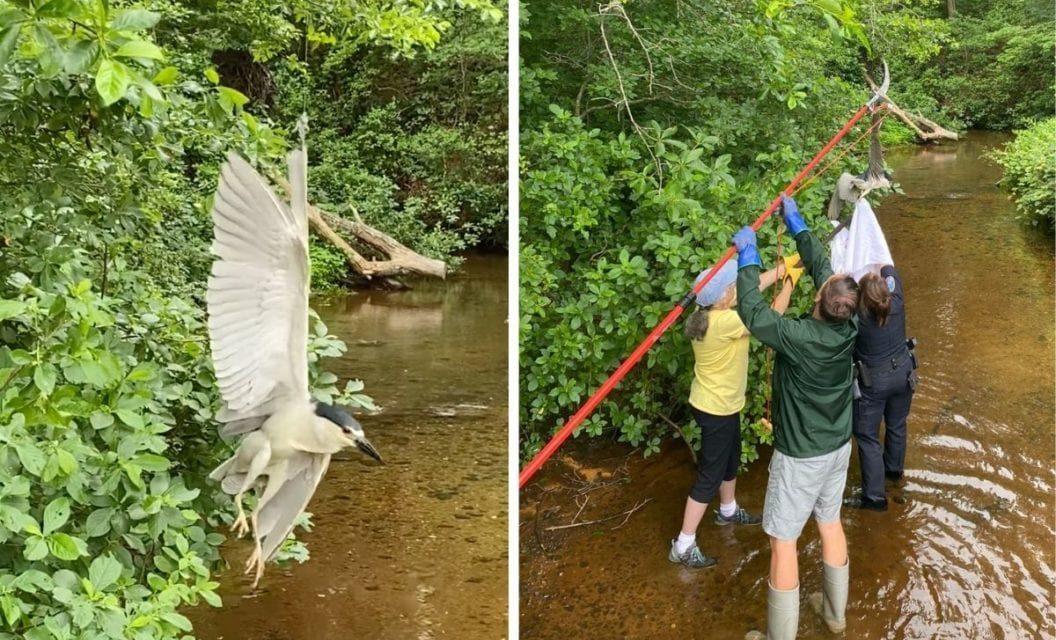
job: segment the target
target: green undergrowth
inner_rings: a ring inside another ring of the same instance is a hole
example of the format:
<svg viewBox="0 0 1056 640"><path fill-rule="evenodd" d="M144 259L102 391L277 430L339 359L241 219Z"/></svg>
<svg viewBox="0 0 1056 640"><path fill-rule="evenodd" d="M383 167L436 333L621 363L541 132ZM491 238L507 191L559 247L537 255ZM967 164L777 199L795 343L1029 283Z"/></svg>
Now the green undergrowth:
<svg viewBox="0 0 1056 640"><path fill-rule="evenodd" d="M1016 203L1018 220L1024 225L1040 229L1052 234L1056 228L1056 117L1034 123L1025 129L1016 131L1016 138L990 156L1002 166L1004 173L1001 183L1012 195Z"/></svg>

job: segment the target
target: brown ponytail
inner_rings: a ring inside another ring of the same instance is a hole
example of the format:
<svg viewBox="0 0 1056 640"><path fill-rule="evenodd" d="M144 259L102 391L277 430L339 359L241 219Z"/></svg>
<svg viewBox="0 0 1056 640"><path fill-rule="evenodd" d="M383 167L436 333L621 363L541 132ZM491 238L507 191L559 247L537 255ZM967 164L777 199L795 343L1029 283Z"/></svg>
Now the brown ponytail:
<svg viewBox="0 0 1056 640"><path fill-rule="evenodd" d="M694 312L687 318L684 333L688 337L692 340L699 340L703 339L707 331L709 324L709 317L710 307L703 308L698 306Z"/></svg>
<svg viewBox="0 0 1056 640"><path fill-rule="evenodd" d="M889 315L891 304L891 296L886 282L874 273L868 273L860 279L859 286L861 291L860 302L861 311L875 319L881 328L885 325Z"/></svg>

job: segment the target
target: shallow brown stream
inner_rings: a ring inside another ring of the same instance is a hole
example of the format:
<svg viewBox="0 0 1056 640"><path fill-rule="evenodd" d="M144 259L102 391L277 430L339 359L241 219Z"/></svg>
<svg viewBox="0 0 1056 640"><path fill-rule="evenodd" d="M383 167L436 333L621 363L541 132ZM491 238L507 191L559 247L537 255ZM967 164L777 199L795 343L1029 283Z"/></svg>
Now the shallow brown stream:
<svg viewBox="0 0 1056 640"><path fill-rule="evenodd" d="M905 481L887 513L844 511L851 557L851 586L846 639L924 639L1051 638L1056 632L1054 539L1054 269L1052 239L1021 230L1010 217L1013 206L994 185L1001 172L979 155L1008 137L974 132L962 143L934 149L909 149L888 159L906 195L886 198L876 207L907 290L908 332L920 339L921 379L910 418ZM718 568L693 572L667 562L668 541L677 533L693 467L685 446L675 443L647 461L618 444L579 446L566 451L562 462L551 462L521 496L521 638L737 638L765 623L769 545L760 528L719 528L712 524L710 509L697 535L704 552L721 557ZM569 524L580 509L571 492L590 489L572 476L573 466L597 482L619 481L610 487L592 490L579 522L617 514L651 498L620 527L623 516L599 525L547 531L547 527ZM803 594L820 590L820 549L815 526L809 524L799 545ZM769 450L739 478L738 501L749 509L762 510ZM803 600L798 638L832 638ZM855 453L848 488L860 483Z"/></svg>
<svg viewBox="0 0 1056 640"><path fill-rule="evenodd" d="M250 592L248 580L234 569L222 577L223 609L199 607L191 612L197 638L235 640L323 640L357 638L434 640L439 638L494 639L507 635L507 286L505 258L468 259L461 272L445 283L419 283L413 291L400 293L368 292L312 302L332 332L344 339L350 348L343 358L326 366L342 378L364 378L367 392L385 410L377 416L360 416L366 431L387 462L381 467L354 451L338 454L308 508L314 515L315 529L302 537L308 543L312 558L304 565L269 566L257 593ZM225 555L239 569L247 550L237 545Z"/></svg>

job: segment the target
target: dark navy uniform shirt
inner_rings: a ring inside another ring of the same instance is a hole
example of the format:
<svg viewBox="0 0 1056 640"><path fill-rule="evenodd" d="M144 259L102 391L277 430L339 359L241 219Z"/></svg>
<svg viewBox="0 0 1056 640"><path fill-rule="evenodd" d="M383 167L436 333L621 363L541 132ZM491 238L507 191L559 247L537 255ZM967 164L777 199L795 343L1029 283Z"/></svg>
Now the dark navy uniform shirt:
<svg viewBox="0 0 1056 640"><path fill-rule="evenodd" d="M886 323L883 327L879 326L877 320L867 313L859 313L859 325L855 348L855 358L863 362L868 366L875 366L882 363L889 363L891 359L904 353L906 340L904 299L901 279L893 266L887 265L881 269L881 277L886 283L891 293L891 302L889 315Z"/></svg>

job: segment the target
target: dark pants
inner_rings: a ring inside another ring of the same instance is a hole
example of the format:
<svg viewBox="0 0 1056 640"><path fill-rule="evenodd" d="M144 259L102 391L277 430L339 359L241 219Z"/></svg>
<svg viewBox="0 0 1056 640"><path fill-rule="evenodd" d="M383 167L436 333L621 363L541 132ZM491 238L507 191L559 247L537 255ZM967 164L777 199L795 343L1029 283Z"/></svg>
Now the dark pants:
<svg viewBox="0 0 1056 640"><path fill-rule="evenodd" d="M701 431L701 447L698 457L698 473L694 484L690 492L690 497L697 502L705 504L713 500L722 481L735 480L740 463L741 445L739 413L725 416L717 416L700 411L691 406L691 411Z"/></svg>
<svg viewBox="0 0 1056 640"><path fill-rule="evenodd" d="M864 500L876 503L886 503L884 484L885 473L899 478L903 471L906 448L907 422L913 394L908 378L913 372L911 359L905 356L904 362L893 368L890 363L869 367L872 387L861 387L862 397L855 402L853 417L853 432L858 444ZM880 441L880 429L881 419L886 424L886 430L883 446Z"/></svg>

